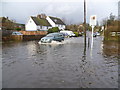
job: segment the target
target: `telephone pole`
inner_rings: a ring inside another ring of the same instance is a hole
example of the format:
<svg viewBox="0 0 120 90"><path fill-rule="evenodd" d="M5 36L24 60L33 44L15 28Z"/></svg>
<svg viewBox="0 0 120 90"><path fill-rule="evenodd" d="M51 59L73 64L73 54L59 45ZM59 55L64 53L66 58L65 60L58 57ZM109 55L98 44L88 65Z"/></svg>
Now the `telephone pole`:
<svg viewBox="0 0 120 90"><path fill-rule="evenodd" d="M86 0L84 0L84 43L86 49Z"/></svg>

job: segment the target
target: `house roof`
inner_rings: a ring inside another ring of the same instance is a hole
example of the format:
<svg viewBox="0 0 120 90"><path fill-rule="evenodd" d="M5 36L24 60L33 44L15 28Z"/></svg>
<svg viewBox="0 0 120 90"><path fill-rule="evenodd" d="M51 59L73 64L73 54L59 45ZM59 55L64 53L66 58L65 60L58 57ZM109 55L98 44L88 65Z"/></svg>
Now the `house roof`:
<svg viewBox="0 0 120 90"><path fill-rule="evenodd" d="M46 19L42 18L35 17L31 17L37 26L38 25L47 26L52 26L50 24Z"/></svg>
<svg viewBox="0 0 120 90"><path fill-rule="evenodd" d="M0 17L0 23L13 22L8 19L9 18L2 17Z"/></svg>
<svg viewBox="0 0 120 90"><path fill-rule="evenodd" d="M58 24L65 25L65 24L61 19L54 17L48 16L51 17L49 18L53 20L52 21L56 24Z"/></svg>

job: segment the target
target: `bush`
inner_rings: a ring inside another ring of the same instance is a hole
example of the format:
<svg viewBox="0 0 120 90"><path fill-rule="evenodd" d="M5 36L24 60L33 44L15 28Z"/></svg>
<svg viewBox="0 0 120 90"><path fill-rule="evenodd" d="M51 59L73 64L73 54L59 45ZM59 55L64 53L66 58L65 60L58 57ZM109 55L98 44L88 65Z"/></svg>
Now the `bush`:
<svg viewBox="0 0 120 90"><path fill-rule="evenodd" d="M78 32L74 32L75 36L78 37L79 35L79 33Z"/></svg>
<svg viewBox="0 0 120 90"><path fill-rule="evenodd" d="M17 31L20 31L22 29L20 28L16 28Z"/></svg>
<svg viewBox="0 0 120 90"><path fill-rule="evenodd" d="M50 33L59 32L59 28L58 27L54 27L49 29L48 28L48 33Z"/></svg>

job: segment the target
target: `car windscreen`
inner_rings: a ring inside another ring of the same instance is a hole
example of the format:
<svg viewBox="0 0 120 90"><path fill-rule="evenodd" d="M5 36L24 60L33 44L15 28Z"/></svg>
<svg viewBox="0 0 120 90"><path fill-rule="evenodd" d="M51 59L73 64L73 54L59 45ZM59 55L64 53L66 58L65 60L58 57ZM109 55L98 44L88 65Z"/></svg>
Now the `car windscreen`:
<svg viewBox="0 0 120 90"><path fill-rule="evenodd" d="M48 35L45 37L53 37L53 35Z"/></svg>

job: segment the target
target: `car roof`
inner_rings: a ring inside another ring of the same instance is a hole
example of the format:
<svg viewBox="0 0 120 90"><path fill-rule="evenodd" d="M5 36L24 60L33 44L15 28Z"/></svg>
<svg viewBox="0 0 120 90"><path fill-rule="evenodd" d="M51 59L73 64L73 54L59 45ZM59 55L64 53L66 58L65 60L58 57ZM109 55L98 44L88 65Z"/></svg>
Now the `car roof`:
<svg viewBox="0 0 120 90"><path fill-rule="evenodd" d="M21 33L16 31L15 31L12 33Z"/></svg>

